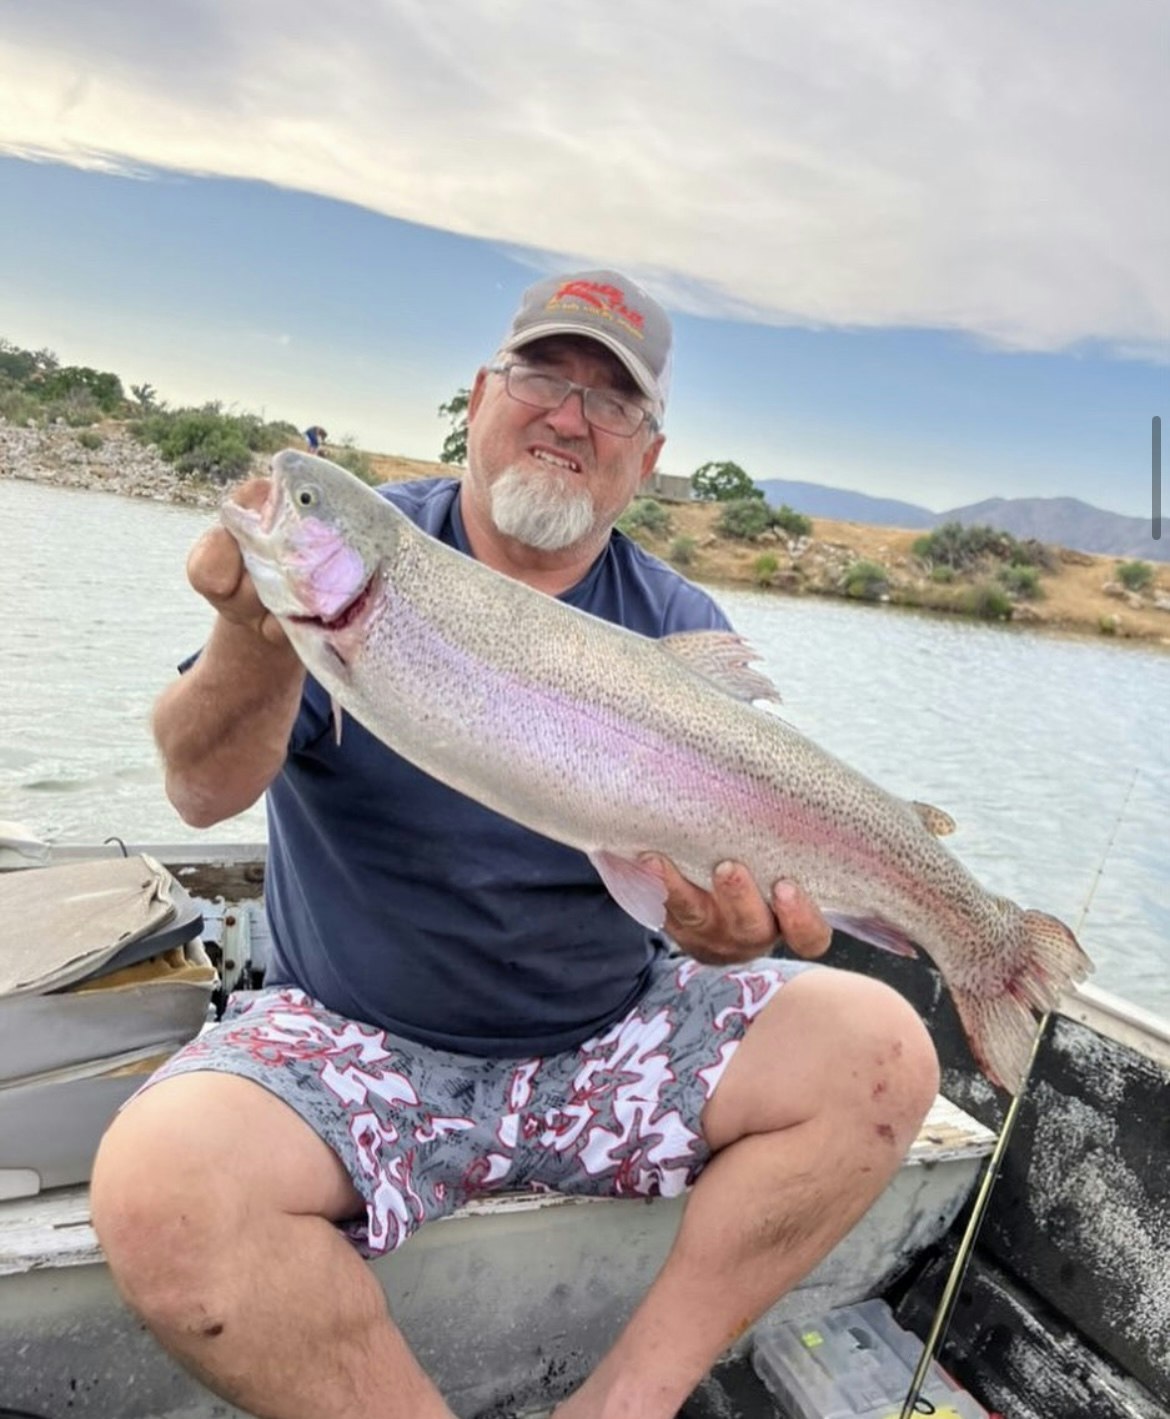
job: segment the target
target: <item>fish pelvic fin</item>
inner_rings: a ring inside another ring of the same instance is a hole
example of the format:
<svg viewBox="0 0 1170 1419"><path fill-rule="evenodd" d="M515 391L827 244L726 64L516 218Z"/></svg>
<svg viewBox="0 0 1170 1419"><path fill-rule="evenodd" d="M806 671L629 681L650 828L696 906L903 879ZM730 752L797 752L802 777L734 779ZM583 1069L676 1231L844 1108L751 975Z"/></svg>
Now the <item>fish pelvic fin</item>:
<svg viewBox="0 0 1170 1419"><path fill-rule="evenodd" d="M1093 971L1092 962L1080 946L1071 930L1060 920L1040 911L1028 910L1019 913L1022 942L1015 959L1015 969L995 996L974 990L952 987L952 994L975 1058L990 1081L1015 1094L1021 1088L1035 1040L1039 1017L1057 1008L1066 991ZM1004 901L1003 908L1016 910L1011 903Z"/></svg>
<svg viewBox="0 0 1170 1419"><path fill-rule="evenodd" d="M953 818L943 810L924 802L911 800L909 806L919 818L928 831L938 838L948 836L956 831L956 824Z"/></svg>
<svg viewBox="0 0 1170 1419"><path fill-rule="evenodd" d="M759 700L780 701L781 697L775 686L765 675L751 668L750 663L760 658L757 652L741 637L733 632L718 629L676 633L662 638L658 643L662 648L717 685L733 698L749 703Z"/></svg>
<svg viewBox="0 0 1170 1419"><path fill-rule="evenodd" d="M883 918L876 916L871 917L851 916L822 907L822 914L833 929L842 931L868 944L901 956L916 958L919 954L914 944L904 931Z"/></svg>
<svg viewBox="0 0 1170 1419"><path fill-rule="evenodd" d="M661 877L644 863L604 850L597 850L588 854L591 862L612 897L627 913L642 925L653 930L661 929L665 920L666 889Z"/></svg>

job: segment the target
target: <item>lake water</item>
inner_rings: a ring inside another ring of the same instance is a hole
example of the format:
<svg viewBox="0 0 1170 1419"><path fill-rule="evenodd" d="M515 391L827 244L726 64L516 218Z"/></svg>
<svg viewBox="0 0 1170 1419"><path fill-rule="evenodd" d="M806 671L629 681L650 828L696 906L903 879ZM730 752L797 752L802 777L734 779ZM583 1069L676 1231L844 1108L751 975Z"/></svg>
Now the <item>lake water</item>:
<svg viewBox="0 0 1170 1419"><path fill-rule="evenodd" d="M1167 860L1170 825L1170 655L1124 643L1063 638L879 608L722 589L716 593L736 626L755 644L784 699L783 713L798 728L893 792L938 804L956 819L959 831L947 843L989 888L1067 920L1098 964L1095 983L1170 1016L1170 901ZM0 819L16 819L52 841L96 841L112 835L135 841L256 841L265 831L260 807L202 834L185 826L167 803L147 724L151 703L181 657L202 643L210 623L210 610L186 585L183 559L210 516L167 505L0 480Z"/></svg>

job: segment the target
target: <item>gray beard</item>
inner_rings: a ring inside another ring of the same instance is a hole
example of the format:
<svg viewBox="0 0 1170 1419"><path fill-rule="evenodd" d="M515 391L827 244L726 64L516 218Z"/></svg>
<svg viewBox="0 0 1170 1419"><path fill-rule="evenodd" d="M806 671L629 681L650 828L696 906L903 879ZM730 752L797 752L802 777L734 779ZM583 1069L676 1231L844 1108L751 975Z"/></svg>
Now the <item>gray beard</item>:
<svg viewBox="0 0 1170 1419"><path fill-rule="evenodd" d="M505 470L490 488L490 506L492 521L500 533L536 550L550 552L562 550L584 539L594 528L595 514L591 496L587 489L565 488L555 476L545 479L513 467Z"/></svg>

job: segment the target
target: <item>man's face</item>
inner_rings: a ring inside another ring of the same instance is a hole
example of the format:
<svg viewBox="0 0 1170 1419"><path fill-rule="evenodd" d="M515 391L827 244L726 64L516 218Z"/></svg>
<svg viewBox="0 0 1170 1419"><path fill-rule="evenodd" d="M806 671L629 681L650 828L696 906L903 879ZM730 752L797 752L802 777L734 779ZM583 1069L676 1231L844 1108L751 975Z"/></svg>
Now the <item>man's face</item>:
<svg viewBox="0 0 1170 1419"><path fill-rule="evenodd" d="M664 439L646 422L631 436L624 437L593 428L585 419L581 395L573 392L558 409L536 409L509 396L504 375L479 371L469 404L467 492L482 506L498 530L519 541L550 551L603 537L652 472ZM597 342L575 337L558 337L536 342L505 358L563 377L581 385L614 391L646 404L623 365Z"/></svg>

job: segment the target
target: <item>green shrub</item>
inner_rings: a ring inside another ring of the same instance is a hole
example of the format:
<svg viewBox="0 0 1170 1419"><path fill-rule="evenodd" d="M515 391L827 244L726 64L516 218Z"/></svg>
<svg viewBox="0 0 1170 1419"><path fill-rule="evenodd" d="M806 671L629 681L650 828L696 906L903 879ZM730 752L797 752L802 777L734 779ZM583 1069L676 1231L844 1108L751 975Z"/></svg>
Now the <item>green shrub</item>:
<svg viewBox="0 0 1170 1419"><path fill-rule="evenodd" d="M1003 587L991 582L981 582L964 591L958 602L959 609L969 614L985 620L1010 620L1013 612L1012 601Z"/></svg>
<svg viewBox="0 0 1170 1419"><path fill-rule="evenodd" d="M143 440L156 446L161 456L183 474L203 476L222 483L233 481L251 468L251 451L235 420L219 412L214 405L199 409L155 412L133 426L135 434Z"/></svg>
<svg viewBox="0 0 1170 1419"><path fill-rule="evenodd" d="M744 540L754 540L772 527L774 514L762 498L744 498L725 503L715 525L717 530L725 535Z"/></svg>
<svg viewBox="0 0 1170 1419"><path fill-rule="evenodd" d="M14 387L0 387L0 418L13 424L25 425L42 422L44 418L44 410L41 404L24 390Z"/></svg>
<svg viewBox="0 0 1170 1419"><path fill-rule="evenodd" d="M226 414L219 403L212 402L201 407L175 410L157 409L131 424L131 431L141 440L157 447L161 456L183 474L203 476L222 483L232 481L251 470L253 453L273 452L299 437L294 427L285 421L267 423L254 414Z"/></svg>
<svg viewBox="0 0 1170 1419"><path fill-rule="evenodd" d="M1011 560L1021 545L1009 534L985 525L966 527L957 522L951 522L916 540L913 545L914 555L924 561L961 570L972 568L990 556L998 560Z"/></svg>
<svg viewBox="0 0 1170 1419"><path fill-rule="evenodd" d="M214 429L172 461L180 474L204 477L220 483L235 481L250 472L252 461L251 451L238 435L228 429Z"/></svg>
<svg viewBox="0 0 1170 1419"><path fill-rule="evenodd" d="M102 436L89 430L84 430L78 434L77 441L80 446L91 451L95 451L103 446L104 442Z"/></svg>
<svg viewBox="0 0 1170 1419"><path fill-rule="evenodd" d="M778 568L778 560L775 554L768 552L757 557L753 565L753 577L758 585L768 585Z"/></svg>
<svg viewBox="0 0 1170 1419"><path fill-rule="evenodd" d="M954 568L948 565L937 565L931 568L930 577L931 581L940 584L950 584L954 582L955 576L955 572Z"/></svg>
<svg viewBox="0 0 1170 1419"><path fill-rule="evenodd" d="M370 486L376 486L379 480L369 455L354 446L351 441L344 441L339 445L332 447L329 452L329 460L339 465Z"/></svg>
<svg viewBox="0 0 1170 1419"><path fill-rule="evenodd" d="M669 552L669 558L672 563L682 568L691 565L694 560L696 545L696 538L685 535L680 535L673 540Z"/></svg>
<svg viewBox="0 0 1170 1419"><path fill-rule="evenodd" d="M778 509L772 510L772 525L778 527L792 537L801 537L810 536L812 532L812 522L810 518L795 511L786 504L782 504Z"/></svg>
<svg viewBox="0 0 1170 1419"><path fill-rule="evenodd" d="M1036 539L1027 539L1023 541L1013 541L1009 554L1010 564L1017 566L1030 566L1049 573L1059 570L1059 557L1052 547Z"/></svg>
<svg viewBox="0 0 1170 1419"><path fill-rule="evenodd" d="M1034 600L1042 598L1044 593L1039 578L1039 572L1035 566L1029 565L1012 564L999 570L997 576L999 581L1012 596L1024 600Z"/></svg>
<svg viewBox="0 0 1170 1419"><path fill-rule="evenodd" d="M288 421L278 421L268 422L253 414L247 413L236 415L223 415L235 428L240 437L251 451L261 453L273 453L287 446L291 442L300 442L302 438L300 431Z"/></svg>
<svg viewBox="0 0 1170 1419"><path fill-rule="evenodd" d="M889 588L889 574L885 568L873 561L859 560L850 565L844 575L842 583L843 590L847 596L856 599L875 601L888 594Z"/></svg>
<svg viewBox="0 0 1170 1419"><path fill-rule="evenodd" d="M671 520L666 510L660 502L650 497L636 498L626 510L618 521L617 526L627 534L640 530L654 536L664 536L671 530Z"/></svg>
<svg viewBox="0 0 1170 1419"><path fill-rule="evenodd" d="M1117 563L1117 578L1126 589L1132 592L1140 592L1147 589L1151 585L1153 578L1153 570L1148 563L1138 560Z"/></svg>
<svg viewBox="0 0 1170 1419"><path fill-rule="evenodd" d="M99 421L103 416L103 410L85 389L78 389L62 398L48 401L44 404L44 421L49 424L63 422L73 428L87 427Z"/></svg>

